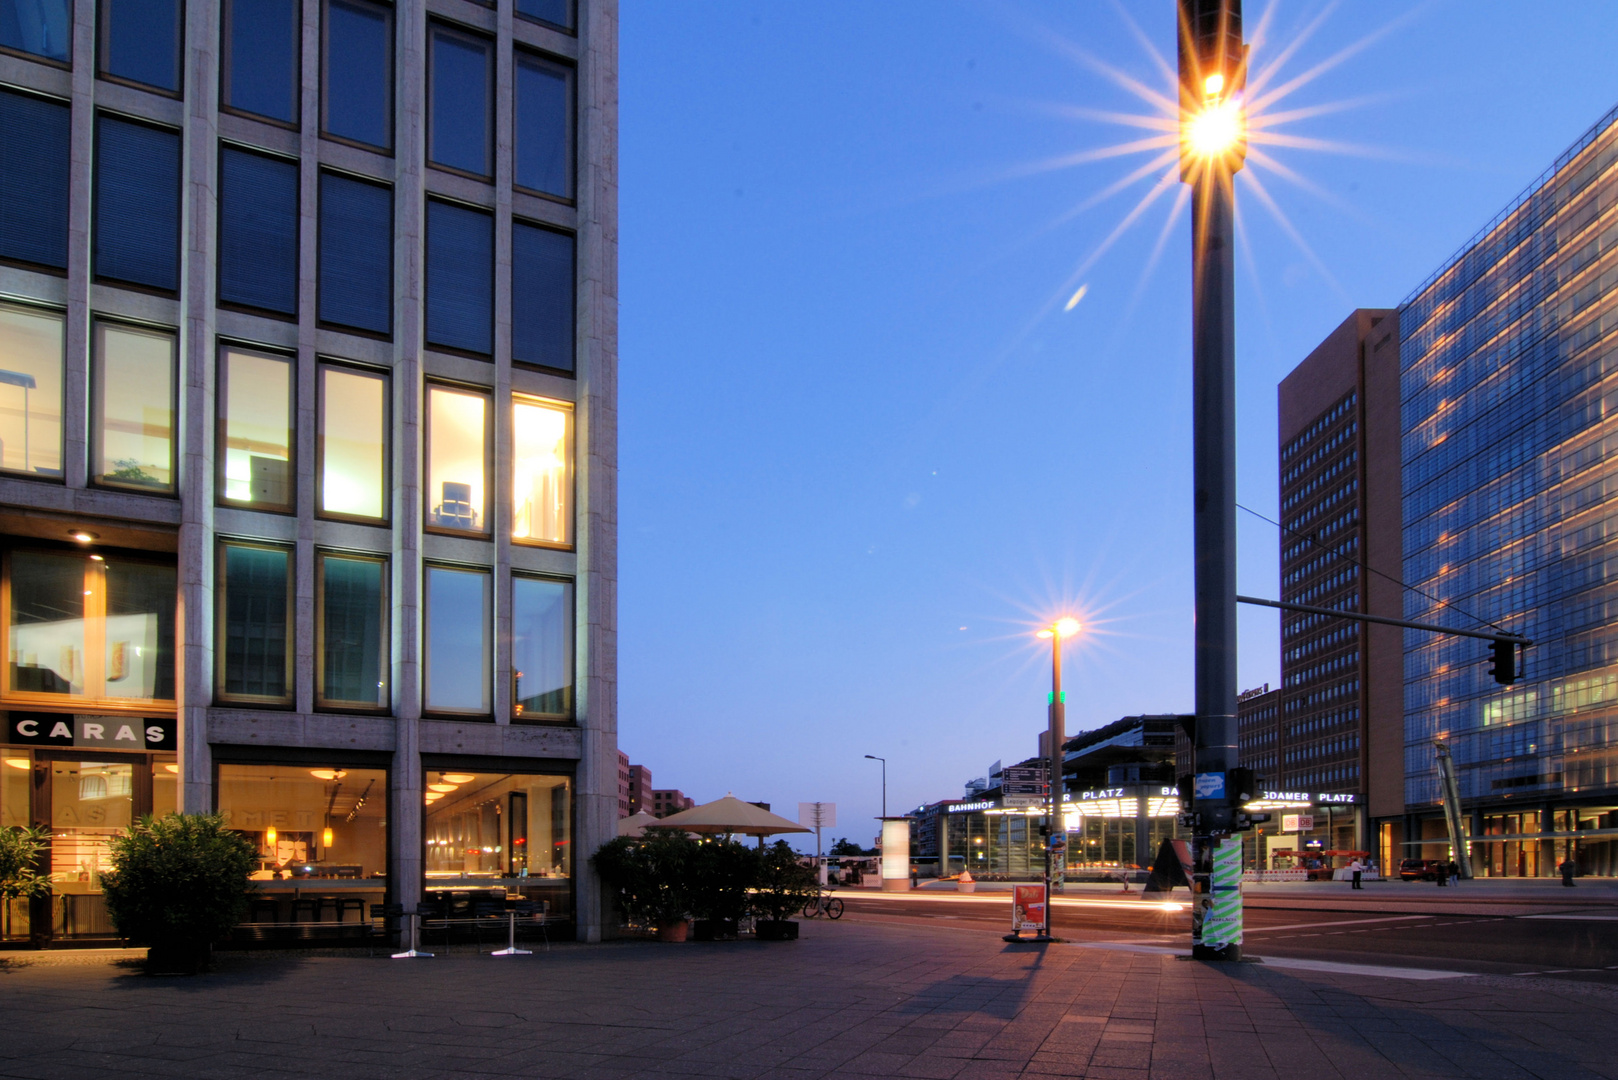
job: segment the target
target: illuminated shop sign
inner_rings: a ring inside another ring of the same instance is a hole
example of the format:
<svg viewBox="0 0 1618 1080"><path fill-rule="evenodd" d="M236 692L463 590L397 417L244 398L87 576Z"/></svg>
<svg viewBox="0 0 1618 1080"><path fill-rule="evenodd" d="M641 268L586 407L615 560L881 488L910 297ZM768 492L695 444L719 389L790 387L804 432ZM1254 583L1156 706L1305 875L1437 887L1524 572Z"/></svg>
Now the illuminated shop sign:
<svg viewBox="0 0 1618 1080"><path fill-rule="evenodd" d="M8 741L14 744L137 751L172 751L176 749L174 720L137 717L94 715L69 715L11 712L7 722Z"/></svg>
<svg viewBox="0 0 1618 1080"><path fill-rule="evenodd" d="M949 807L949 813L955 813L987 810L995 807L995 800L980 800L976 801L956 804Z"/></svg>
<svg viewBox="0 0 1618 1080"><path fill-rule="evenodd" d="M1274 802L1350 805L1357 804L1360 800L1360 795L1352 793L1312 793L1301 791L1277 791L1263 790L1260 796L1261 801Z"/></svg>

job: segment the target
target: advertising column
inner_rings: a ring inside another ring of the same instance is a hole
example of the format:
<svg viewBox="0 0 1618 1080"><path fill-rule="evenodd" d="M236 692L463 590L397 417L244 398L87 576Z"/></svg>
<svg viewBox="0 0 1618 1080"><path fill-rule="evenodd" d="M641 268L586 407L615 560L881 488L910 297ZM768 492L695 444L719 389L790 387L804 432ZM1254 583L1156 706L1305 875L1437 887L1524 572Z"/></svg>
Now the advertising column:
<svg viewBox="0 0 1618 1080"><path fill-rule="evenodd" d="M884 891L910 891L909 869L910 857L910 820L905 817L891 817L882 819L881 869L882 887Z"/></svg>

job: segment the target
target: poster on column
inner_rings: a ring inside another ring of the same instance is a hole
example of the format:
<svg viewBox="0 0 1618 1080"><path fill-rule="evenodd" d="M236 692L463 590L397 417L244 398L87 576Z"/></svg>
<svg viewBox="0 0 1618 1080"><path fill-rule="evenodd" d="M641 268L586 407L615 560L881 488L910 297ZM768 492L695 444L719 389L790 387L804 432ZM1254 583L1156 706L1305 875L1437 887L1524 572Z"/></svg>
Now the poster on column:
<svg viewBox="0 0 1618 1080"><path fill-rule="evenodd" d="M1044 884L1018 884L1013 887L1012 931L1032 930L1042 933L1046 931L1047 898Z"/></svg>

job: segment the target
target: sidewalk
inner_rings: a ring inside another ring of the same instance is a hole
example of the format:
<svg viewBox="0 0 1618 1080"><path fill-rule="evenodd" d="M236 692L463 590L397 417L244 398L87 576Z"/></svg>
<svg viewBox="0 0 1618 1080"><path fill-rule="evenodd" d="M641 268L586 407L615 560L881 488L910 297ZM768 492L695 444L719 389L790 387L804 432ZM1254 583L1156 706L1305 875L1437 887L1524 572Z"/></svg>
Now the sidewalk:
<svg viewBox="0 0 1618 1080"><path fill-rule="evenodd" d="M1454 977L1431 981L1258 964L1202 965L1154 952L1075 946L1006 946L992 936L901 926L813 922L798 943L566 946L526 959L464 955L417 961L320 958L226 957L220 974L191 979L150 978L106 963L13 961L0 966L0 1076L37 1078L312 1077L484 1080L535 1077L604 1080L681 1077L787 1080L892 1076L963 1080L1058 1076L1160 1080L1288 1080L1292 1078L1531 1077L1559 1080L1618 1077L1610 1032L1618 1014L1618 993L1601 986L1519 978Z"/></svg>

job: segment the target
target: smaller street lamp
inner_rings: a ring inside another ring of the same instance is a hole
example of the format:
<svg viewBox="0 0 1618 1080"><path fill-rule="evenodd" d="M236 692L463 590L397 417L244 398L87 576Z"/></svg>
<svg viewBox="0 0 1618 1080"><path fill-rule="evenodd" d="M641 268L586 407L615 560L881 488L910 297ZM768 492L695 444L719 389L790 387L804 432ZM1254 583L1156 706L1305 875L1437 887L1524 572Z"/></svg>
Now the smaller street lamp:
<svg viewBox="0 0 1618 1080"><path fill-rule="evenodd" d="M882 816L884 820L887 816L886 809L886 791L885 758L874 755L866 754L864 758L879 761L882 767Z"/></svg>

